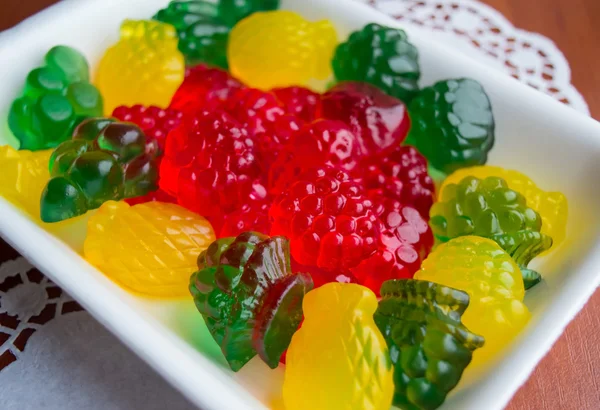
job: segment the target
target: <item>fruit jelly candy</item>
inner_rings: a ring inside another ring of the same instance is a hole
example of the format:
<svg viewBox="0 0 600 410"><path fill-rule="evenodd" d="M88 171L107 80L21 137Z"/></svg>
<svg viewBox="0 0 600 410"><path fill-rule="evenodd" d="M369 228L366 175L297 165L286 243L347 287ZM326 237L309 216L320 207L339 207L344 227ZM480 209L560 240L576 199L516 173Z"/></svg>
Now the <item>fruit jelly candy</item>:
<svg viewBox="0 0 600 410"><path fill-rule="evenodd" d="M484 347L475 352L474 362L481 363L491 358L509 344L512 340L525 326L530 318L530 314L523 301L525 291L519 268L509 255L492 240L474 236L464 236L452 240L436 248L423 263L420 271L415 274L414 279L431 281L466 292L471 299L462 319L464 325L473 332L483 336L486 342Z"/></svg>
<svg viewBox="0 0 600 410"><path fill-rule="evenodd" d="M392 362L394 366L394 378L395 390L393 404L401 409L422 410L432 410L437 408L444 402L447 395L458 383L464 370L472 360L473 352L484 344L484 338L469 331L461 322L461 317L469 305L469 296L464 292L428 281L410 280L391 280L384 283L381 289L381 299L374 315L375 322L383 334L389 348Z"/></svg>
<svg viewBox="0 0 600 410"><path fill-rule="evenodd" d="M238 90L225 104L224 109L236 119L247 127L248 131L253 135L258 133L265 132L273 133L274 122L286 113L283 105L274 94L257 89L251 88L243 88Z"/></svg>
<svg viewBox="0 0 600 410"><path fill-rule="evenodd" d="M89 81L89 68L85 57L75 49L65 46L55 46L46 53L44 65L30 71L27 77L23 93L12 103L8 116L8 121L10 129L20 142L20 148L33 151L52 148L69 138L74 127L85 118L102 115L103 111L103 99L99 92Z"/></svg>
<svg viewBox="0 0 600 410"><path fill-rule="evenodd" d="M170 297L181 297L186 295L190 272L194 272L197 256L215 240L214 230L206 219L177 205L158 202L149 202L133 206L123 202L107 201L89 218L87 234L84 244L84 257L112 280L129 290L149 296Z"/></svg>
<svg viewBox="0 0 600 410"><path fill-rule="evenodd" d="M414 147L398 145L384 153L370 156L363 159L353 173L355 177L360 178L371 199L386 198L399 201L404 205L412 206L420 212L422 216L428 220L430 209L434 201L435 191L434 183L428 172L427 161Z"/></svg>
<svg viewBox="0 0 600 410"><path fill-rule="evenodd" d="M266 197L266 189L262 180L262 168L256 156L256 148L246 129L229 115L221 111L205 112L197 112L194 116L184 116L183 122L168 135L164 156L161 162L159 185L165 192L177 198L179 204L208 218L218 233L222 225L223 216L241 208L243 204L253 201L261 200Z"/></svg>
<svg viewBox="0 0 600 410"><path fill-rule="evenodd" d="M111 116L121 121L131 122L140 127L149 138L156 140L160 149L164 151L166 137L169 132L178 126L184 114L172 109L164 109L154 106L149 106L135 105L130 107L124 106L118 106L113 112Z"/></svg>
<svg viewBox="0 0 600 410"><path fill-rule="evenodd" d="M56 222L83 214L89 210L97 208L106 201L141 196L157 188L158 169L156 162L158 147L156 140L147 138L140 128L133 124L105 118L92 118L81 123L74 131L73 139L64 142L55 149L50 158L49 165L51 177L41 195L41 219L45 222Z"/></svg>
<svg viewBox="0 0 600 410"><path fill-rule="evenodd" d="M126 198L124 201L132 206L135 205L148 202L154 202L154 201L166 203L177 203L176 199L163 191L159 189L158 190L152 191L144 195L130 198Z"/></svg>
<svg viewBox="0 0 600 410"><path fill-rule="evenodd" d="M173 26L155 21L141 21L125 20L120 28L120 40L106 51L100 62L96 78L96 83L105 99L105 109L107 114L112 112L117 106L139 104L148 106L153 105L164 108L168 106L173 95L184 79L185 66L183 56L177 48L178 44L177 34Z"/></svg>
<svg viewBox="0 0 600 410"><path fill-rule="evenodd" d="M358 283L368 287L378 295L383 282L390 279L411 278L420 267L421 263L429 253L433 245L433 235L427 222L417 210L410 206L406 206L396 200L378 198L374 200L374 212L378 217L380 225L380 234L378 238L378 247L377 251L363 260L355 267L349 270Z"/></svg>
<svg viewBox="0 0 600 410"><path fill-rule="evenodd" d="M403 30L370 23L350 35L347 41L338 45L333 56L332 65L335 78L339 81L352 81L367 82L379 88L388 94L397 98L408 104L417 93L419 89L418 84L420 73L418 58L418 52L415 46L409 42L406 34Z"/></svg>
<svg viewBox="0 0 600 410"><path fill-rule="evenodd" d="M264 234L269 234L271 225L268 214L272 201L268 198L266 199L243 204L241 208L229 214L224 217L223 225L218 236L219 238L236 236L246 231L252 231Z"/></svg>
<svg viewBox="0 0 600 410"><path fill-rule="evenodd" d="M427 159L431 166L443 173L448 174L460 168L484 164L487 160L487 156L494 144L495 123L490 101L483 87L475 80L465 78L440 81L429 87L422 89L409 106L409 111L412 122L412 127L405 143L416 147Z"/></svg>
<svg viewBox="0 0 600 410"><path fill-rule="evenodd" d="M516 263L520 266L527 289L539 282L541 278L539 273L526 268L530 261L535 257L552 246L552 238L540 232L542 224L542 220L539 214L531 208L522 194L509 188L505 180L498 177L488 177L482 180L468 175L457 184L446 185L438 200L432 207L430 213L430 225L437 240L442 243L459 236L474 235L489 238L495 241L512 256Z"/></svg>
<svg viewBox="0 0 600 410"><path fill-rule="evenodd" d="M286 355L286 363L283 388L283 399L287 410L312 409L318 410L345 409L371 409L388 410L391 406L394 387L393 370L386 342L372 318L377 306L377 298L370 290L362 286L354 284L330 283L309 292L303 300L304 320L300 329L294 334Z"/></svg>
<svg viewBox="0 0 600 410"><path fill-rule="evenodd" d="M356 266L364 259L374 253L378 245L379 228L377 217L373 210L373 204L362 192L360 185L349 177L344 171L334 168L313 168L300 175L297 180L282 192L274 201L269 214L272 221L271 235L282 235L290 238L292 255L296 262L308 266L316 266L326 271L343 273Z"/></svg>
<svg viewBox="0 0 600 410"><path fill-rule="evenodd" d="M292 133L289 140L282 149L269 171L269 189L272 194L278 194L288 185L296 180L299 174L307 169L325 165L338 167L347 171L353 171L357 166L361 155L356 137L343 122L332 120L317 120L303 126L298 132Z"/></svg>
<svg viewBox="0 0 600 410"><path fill-rule="evenodd" d="M230 69L233 75L252 87L259 88L264 90L295 85L304 85L311 79L326 79L331 73L330 62L337 39L336 31L330 21L309 22L297 13L290 11L270 11L252 14L234 26L230 34L227 52Z"/></svg>
<svg viewBox="0 0 600 410"><path fill-rule="evenodd" d="M322 97L318 117L339 120L349 125L359 141L361 150L364 155L373 155L395 148L404 141L410 127L410 120L406 106L401 100L386 94L378 88L368 83L354 82L348 81L337 84L326 92Z"/></svg>
<svg viewBox="0 0 600 410"><path fill-rule="evenodd" d="M457 184L467 176L471 176L482 179L492 176L503 178L506 182L509 188L522 194L526 199L528 206L538 212L542 220L541 233L546 235L552 237L554 247L559 244L566 238L566 231L568 211L568 202L566 196L560 192L546 192L539 188L530 178L516 170L510 170L495 166L486 165L466 168L458 170L451 174L444 181L440 191L444 191L445 187L451 184Z"/></svg>
<svg viewBox="0 0 600 410"><path fill-rule="evenodd" d="M225 101L230 100L235 92L245 86L240 82L231 76L228 72L221 69L200 64L194 67L187 69L185 79L172 98L169 108L182 112L185 115L193 115L197 111L204 109L209 110L213 110L221 107Z"/></svg>
<svg viewBox="0 0 600 410"><path fill-rule="evenodd" d="M306 122L311 122L317 118L317 112L319 108L321 96L317 93L307 88L296 86L274 88L271 91L283 105L288 114L299 117L302 120Z"/></svg>
<svg viewBox="0 0 600 410"><path fill-rule="evenodd" d="M40 210L40 196L44 188L50 177L48 166L49 160L52 150L35 151L21 150L16 150L10 146L0 146L0 175L2 175L2 184L0 184L0 195L19 207L35 218L39 218Z"/></svg>
<svg viewBox="0 0 600 410"><path fill-rule="evenodd" d="M191 276L189 288L197 308L202 315L211 334L222 350L232 370L236 372L258 353L259 357L272 368L277 367L282 354L286 349L302 318L302 301L306 292L313 288L310 275L293 273L290 268L289 243L285 237L271 237L255 232L245 232L235 237L221 238L211 244L198 258L198 271Z"/></svg>

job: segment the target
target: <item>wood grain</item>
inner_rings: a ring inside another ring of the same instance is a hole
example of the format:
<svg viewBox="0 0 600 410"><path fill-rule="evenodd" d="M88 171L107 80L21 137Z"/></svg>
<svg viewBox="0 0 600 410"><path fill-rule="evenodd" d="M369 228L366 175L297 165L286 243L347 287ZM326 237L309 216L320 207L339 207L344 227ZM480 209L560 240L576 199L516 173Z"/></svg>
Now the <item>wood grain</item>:
<svg viewBox="0 0 600 410"><path fill-rule="evenodd" d="M528 381L518 392L507 408L511 410L600 410L600 291L597 291L590 301L569 326L550 352L535 370ZM483 0L488 4L501 12L517 27L543 34L552 39L564 53L572 69L573 83L588 102L593 117L600 119L600 61L598 56L600 49L600 0ZM35 12L55 2L54 0L2 0L0 16L0 30L10 27Z"/></svg>

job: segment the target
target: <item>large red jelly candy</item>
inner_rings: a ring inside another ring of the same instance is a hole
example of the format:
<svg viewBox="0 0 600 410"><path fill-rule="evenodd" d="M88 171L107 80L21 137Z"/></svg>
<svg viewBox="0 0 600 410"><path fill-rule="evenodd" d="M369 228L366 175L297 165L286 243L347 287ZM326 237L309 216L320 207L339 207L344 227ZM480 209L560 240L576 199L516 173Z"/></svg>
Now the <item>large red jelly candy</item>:
<svg viewBox="0 0 600 410"><path fill-rule="evenodd" d="M240 89L244 87L242 83L230 75L228 72L218 68L206 66L201 64L188 69L184 80L172 98L169 108L177 110L185 114L192 113L199 110L212 110L220 108L226 100L230 98Z"/></svg>
<svg viewBox="0 0 600 410"><path fill-rule="evenodd" d="M228 237L235 237L244 232L250 231L257 232L267 235L269 234L271 226L268 213L271 205L271 201L267 199L249 202L244 204L237 210L225 216L223 225L218 236L219 238Z"/></svg>
<svg viewBox="0 0 600 410"><path fill-rule="evenodd" d="M376 252L362 261L355 267L351 271L358 283L370 288L378 295L383 282L392 279L412 278L414 274L420 267L421 263L429 253L433 245L433 235L427 222L415 208L403 205L397 201L387 199L376 203L374 208L380 222L380 235L378 239L378 248Z"/></svg>
<svg viewBox="0 0 600 410"><path fill-rule="evenodd" d="M186 116L180 125L168 135L164 157L160 169L159 187L177 198L179 204L208 218L218 232L223 216L240 208L249 201L264 199L266 195L266 189L261 178L263 173L256 155L255 146L246 129L225 112L217 111L210 112L204 111L192 116Z"/></svg>
<svg viewBox="0 0 600 410"><path fill-rule="evenodd" d="M269 189L272 194L278 194L288 185L296 180L299 175L305 170L326 165L336 167L348 171L353 171L357 166L360 157L360 153L355 136L346 125L339 121L327 120L317 120L304 126L297 132L292 134L290 139L279 154L275 162L269 170Z"/></svg>
<svg viewBox="0 0 600 410"><path fill-rule="evenodd" d="M298 117L306 122L310 122L316 119L317 112L320 101L320 95L312 90L303 87L295 86L280 88L276 88L271 91L283 105L283 106L287 113Z"/></svg>
<svg viewBox="0 0 600 410"><path fill-rule="evenodd" d="M343 273L356 266L364 259L370 256L376 251L379 232L379 223L372 208L373 204L363 193L360 184L351 179L347 173L340 169L329 167L308 169L275 200L270 210L270 215L272 222L271 235L282 235L290 239L292 257L299 264L317 267L329 272Z"/></svg>
<svg viewBox="0 0 600 410"><path fill-rule="evenodd" d="M164 109L154 106L147 107L140 105L135 105L130 107L124 106L119 106L113 111L112 116L122 121L131 122L137 125L143 130L147 137L154 138L157 142L160 149L164 151L166 137L170 131L179 125L183 116L182 112L172 109Z"/></svg>
<svg viewBox="0 0 600 410"><path fill-rule="evenodd" d="M380 197L390 198L398 201L404 205L411 206L419 211L425 219L429 221L429 211L434 201L435 190L434 183L427 170L427 161L413 146L396 146L393 150L377 155L365 158L355 175L362 178L365 187L371 200Z"/></svg>
<svg viewBox="0 0 600 410"><path fill-rule="evenodd" d="M368 83L352 82L342 82L332 88L322 96L318 115L322 118L339 120L347 124L355 134L359 142L361 150L364 155L376 154L389 148L393 148L401 144L406 137L410 127L410 119L405 104L400 100L385 93L378 88Z"/></svg>
<svg viewBox="0 0 600 410"><path fill-rule="evenodd" d="M284 106L277 99L274 94L253 88L245 88L237 91L226 103L226 111L240 122L245 125L251 134L255 134L260 132L271 131L274 123L278 118L285 114Z"/></svg>

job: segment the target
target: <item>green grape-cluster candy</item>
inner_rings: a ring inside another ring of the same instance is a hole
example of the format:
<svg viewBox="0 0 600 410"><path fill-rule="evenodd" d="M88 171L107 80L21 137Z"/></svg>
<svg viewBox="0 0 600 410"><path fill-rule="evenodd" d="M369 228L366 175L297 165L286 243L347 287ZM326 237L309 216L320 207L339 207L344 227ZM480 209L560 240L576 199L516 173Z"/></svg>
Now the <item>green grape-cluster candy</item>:
<svg viewBox="0 0 600 410"><path fill-rule="evenodd" d="M487 160L487 154L492 149L494 142L495 123L489 98L480 84L473 79L452 79L439 82L429 87L422 89L409 105L409 110L412 126L405 144L414 146L426 157L431 167L445 174L449 174L460 168L485 164Z"/></svg>
<svg viewBox="0 0 600 410"><path fill-rule="evenodd" d="M132 123L121 122L106 118L90 118L81 123L74 131L72 139L61 143L52 153L49 163L51 178L42 193L41 202L41 219L45 222L56 222L74 217L101 206L105 201L141 196L157 189L158 171L156 160L158 149L156 140L147 138L141 129Z"/></svg>
<svg viewBox="0 0 600 410"><path fill-rule="evenodd" d="M497 177L489 177L482 180L468 175L457 184L449 184L442 191L438 200L430 210L430 224L435 237L441 243L460 236L474 235L489 238L498 243L515 261L521 267L526 290L542 280L540 274L527 268L530 261L535 257L552 246L552 238L540 232L542 224L542 220L539 214L527 205L525 197L520 193L510 189L504 179Z"/></svg>
<svg viewBox="0 0 600 410"><path fill-rule="evenodd" d="M20 142L20 149L39 150L55 147L70 137L75 126L85 119L103 114L103 100L98 90L90 82L88 64L84 56L76 50L66 46L55 46L46 53L44 65L29 72L22 95L14 101L9 111L8 120L10 129Z"/></svg>
<svg viewBox="0 0 600 410"><path fill-rule="evenodd" d="M313 283L309 274L293 274L290 267L289 240L283 236L270 237L256 232L245 232L235 237L221 238L212 243L198 258L198 271L191 276L189 288L197 308L202 315L211 334L219 345L232 370L236 372L257 354L272 368L277 367L282 354L287 348L302 319L302 302L305 294L312 289Z"/></svg>
<svg viewBox="0 0 600 410"><path fill-rule="evenodd" d="M383 283L381 290L381 299L374 318L388 345L392 362L394 366L394 381L395 385L394 404L403 410L432 410L438 408L444 401L447 395L458 383L464 370L471 362L473 351L483 346L484 339L468 330L461 322L461 317L469 303L469 296L464 292L428 281L412 280L390 280Z"/></svg>
<svg viewBox="0 0 600 410"><path fill-rule="evenodd" d="M173 25L178 33L179 41L179 49L185 57L187 65L192 66L202 62L226 69L228 68L226 52L229 32L238 21L252 13L258 11L273 10L279 8L279 0L221 0L216 3L203 0L176 0L170 2L166 8L162 9L154 16L156 20Z"/></svg>
<svg viewBox="0 0 600 410"><path fill-rule="evenodd" d="M371 83L384 91L408 104L419 91L418 83L420 76L420 70L418 60L418 52L415 46L409 42L406 33L402 30L372 23L367 25L362 29L351 34L346 42L337 46L332 63L333 72L337 81L357 81Z"/></svg>

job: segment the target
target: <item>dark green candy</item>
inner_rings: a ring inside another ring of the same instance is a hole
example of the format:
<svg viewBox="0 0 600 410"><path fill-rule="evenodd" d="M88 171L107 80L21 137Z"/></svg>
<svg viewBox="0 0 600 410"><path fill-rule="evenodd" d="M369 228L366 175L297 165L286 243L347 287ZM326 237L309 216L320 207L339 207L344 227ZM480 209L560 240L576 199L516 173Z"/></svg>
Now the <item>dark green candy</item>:
<svg viewBox="0 0 600 410"><path fill-rule="evenodd" d="M464 292L427 281L411 280L390 280L383 283L381 290L381 299L374 315L374 320L386 340L394 368L395 393L393 403L400 408L406 410L432 410L438 408L444 401L447 395L458 383L464 370L471 361L473 351L484 344L483 338L470 332L461 322L461 317L469 303L469 296Z"/></svg>
<svg viewBox="0 0 600 410"><path fill-rule="evenodd" d="M226 69L228 68L226 53L229 31L241 19L256 11L273 10L279 7L279 0L221 0L216 3L200 0L191 0L185 1L177 0L170 2L168 6L157 13L153 19L173 25L177 31L179 39L179 49L186 58L187 65L191 66L201 63L206 63Z"/></svg>
<svg viewBox="0 0 600 410"><path fill-rule="evenodd" d="M409 106L409 112L412 123L411 129L405 144L414 146L425 156L432 167L444 173L449 174L460 168L486 164L487 156L494 144L495 123L490 101L482 86L473 79L457 79L441 81L420 91Z"/></svg>
<svg viewBox="0 0 600 410"><path fill-rule="evenodd" d="M406 33L402 30L372 23L367 25L361 30L353 32L346 42L339 44L335 52L332 62L333 71L337 81L357 81L370 83L406 103L410 102L419 90L418 83L420 76L420 70L418 60L418 52L415 46L409 42Z"/></svg>
<svg viewBox="0 0 600 410"><path fill-rule="evenodd" d="M143 195L157 188L158 172L155 160L157 150L155 141L147 139L143 132L135 125L104 118L92 118L83 122L75 129L73 139L61 143L52 153L49 163L51 178L42 194L41 201L41 219L46 222L55 222L74 217L101 206L104 202Z"/></svg>
<svg viewBox="0 0 600 410"><path fill-rule="evenodd" d="M256 232L244 232L237 237L222 238L215 241L198 258L198 271L190 277L190 290L197 308L202 315L213 338L219 345L232 370L238 371L257 354L272 368L277 367L281 356L288 346L302 319L302 301L304 296L314 285L308 274L292 274L290 266L289 241L283 237L270 237Z"/></svg>
<svg viewBox="0 0 600 410"><path fill-rule="evenodd" d="M444 242L460 236L473 235L489 238L497 242L515 261L521 267L526 290L542 280L537 272L527 269L529 262L535 257L552 246L552 238L540 232L542 224L541 216L534 210L527 206L526 199L523 195L509 188L505 180L497 177L489 177L483 180L470 176L465 178L457 184L451 184L445 187L440 197L445 201L438 201L430 210L430 225L437 241Z"/></svg>
<svg viewBox="0 0 600 410"><path fill-rule="evenodd" d="M102 115L103 107L102 97L98 91L89 81L89 68L86 60L78 51L66 46L56 46L48 51L45 58L45 65L34 69L28 74L22 95L14 101L10 109L8 117L9 126L14 135L19 139L21 149L38 150L55 147L63 141L69 138L74 127L86 118Z"/></svg>

